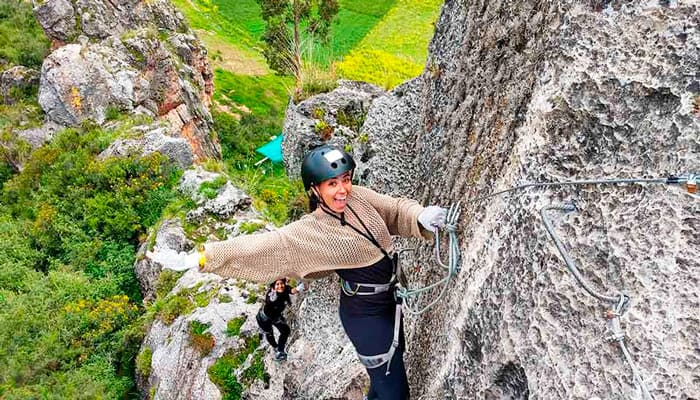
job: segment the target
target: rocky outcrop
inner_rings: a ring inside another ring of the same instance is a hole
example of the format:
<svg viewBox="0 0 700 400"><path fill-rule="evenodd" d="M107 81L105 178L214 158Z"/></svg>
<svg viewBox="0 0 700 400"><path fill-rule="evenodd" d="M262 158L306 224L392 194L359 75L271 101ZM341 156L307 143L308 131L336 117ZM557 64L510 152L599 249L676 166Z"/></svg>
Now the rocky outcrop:
<svg viewBox="0 0 700 400"><path fill-rule="evenodd" d="M142 351L148 351L152 356L148 375L140 377L140 390L144 398L193 399L223 399L220 388L211 380L208 370L218 360L227 354L245 351L246 339L257 335L257 325L254 317L259 306L255 303L249 304L243 294L243 290L230 281L221 281L220 277L212 274L201 274L192 270L186 273L171 292L171 296L177 296L184 292L190 292L209 301L188 314L178 316L172 321L155 320L150 329L142 345ZM230 321L241 317L245 319L239 333L234 335L227 332L227 326ZM192 328L198 325L207 327L205 331L198 334ZM251 357L247 357L246 362L251 363Z"/></svg>
<svg viewBox="0 0 700 400"><path fill-rule="evenodd" d="M39 71L19 65L0 72L0 98L3 104L14 104L18 99L26 97L26 94L36 88L39 82Z"/></svg>
<svg viewBox="0 0 700 400"><path fill-rule="evenodd" d="M386 92L382 88L367 83L341 80L335 90L312 97L298 104L290 102L286 111L285 120L283 131L285 135L283 146L285 156L284 160L287 171L290 176L298 176L304 154L310 149L325 143L333 144L345 149L359 159L367 159L366 136L360 129L364 122L371 103L377 97Z"/></svg>
<svg viewBox="0 0 700 400"><path fill-rule="evenodd" d="M213 91L213 75L203 46L186 25L181 14L167 1L129 1L116 4L109 1L78 1L73 3L60 0L49 0L35 4L35 15L53 43L54 50L45 60L42 66L39 101L49 120L67 126L76 126L86 119L101 123L114 113L138 113L154 116L167 123L170 136L184 139L189 143L196 160L220 156L219 144L210 132L211 117L208 109Z"/></svg>
<svg viewBox="0 0 700 400"><path fill-rule="evenodd" d="M139 155L144 156L152 153L157 152L165 156L181 168L184 169L192 165L195 158L192 148L184 138L176 138L169 136L167 128L155 126L136 126L131 131L135 137L118 139L111 143L103 152L98 155L98 159L110 157L120 157L132 155Z"/></svg>
<svg viewBox="0 0 700 400"><path fill-rule="evenodd" d="M378 97L372 104L362 130L366 139L366 153L363 162L358 169L359 183L372 187L381 188L384 193L394 195L405 195L412 192L416 181L420 181L414 174L413 165L415 158L415 144L420 136L421 130L415 128L421 125L421 119L424 102L421 97L425 84L426 78L421 76L407 82L397 87L386 95Z"/></svg>
<svg viewBox="0 0 700 400"><path fill-rule="evenodd" d="M55 133L66 127L49 121L45 123L41 126L36 128L32 128L15 132L15 135L20 139L27 142L32 148L36 149L52 139Z"/></svg>
<svg viewBox="0 0 700 400"><path fill-rule="evenodd" d="M145 301L159 301L160 306L153 306L157 313L142 345L137 379L142 398L197 399L219 399L234 395L238 383L250 399L280 399L286 391L286 365L279 365L272 360L273 351L266 342L260 343L255 316L260 306L258 299L264 286L224 278L191 270L183 274L169 293L158 298L155 293L164 291L157 286L162 282L162 267L148 256L147 250L156 252L169 249L179 252L192 250L193 243L183 229L179 218L164 221L155 236L152 249L142 246L135 268ZM200 219L187 221L195 226L190 236L216 241L244 234L268 231L275 228L262 221L258 212L250 206L250 198L226 180L225 176L198 167L185 171L178 188L198 205ZM301 346L289 347L290 364L304 365L312 354ZM229 328L237 319L239 323L238 329Z"/></svg>
<svg viewBox="0 0 700 400"><path fill-rule="evenodd" d="M700 363L696 351L700 291L697 279L700 263L691 253L700 245L700 202L677 187L657 185L592 185L538 189L472 202L476 198L520 183L595 178L664 177L675 173L700 171L700 83L698 79L700 8L693 2L538 2L506 0L482 3L446 1L439 19L424 73L418 79L374 99L361 132L367 133L368 148L378 149L371 142L393 140L388 150L362 160L365 182L382 191L416 198L426 204L448 204L462 201L464 210L460 225L462 268L441 302L427 313L407 318L408 351L406 357L413 399L645 398L618 347L603 340L608 335L604 313L610 306L588 295L568 272L541 221L540 209L575 199L579 213L550 216L587 280L599 292L613 294L621 290L633 299L621 319L631 354L653 398L693 399L700 390L695 371ZM419 244L414 262L423 267L407 270L412 285L421 286L441 278L442 271L432 259L432 245ZM315 318L310 310L303 324L311 332L333 322ZM329 366L304 366L306 377ZM291 161L299 157L285 145ZM331 291L320 302L338 295ZM305 382L300 376L289 387Z"/></svg>
<svg viewBox="0 0 700 400"><path fill-rule="evenodd" d="M150 303L155 299L159 279L162 268L147 257L144 256L149 249L150 243L144 242L138 252L139 256L133 267L140 287L144 302ZM160 248L168 248L178 252L189 251L194 247L193 243L187 237L183 229L180 221L176 219L164 220L155 235L155 241L154 246Z"/></svg>

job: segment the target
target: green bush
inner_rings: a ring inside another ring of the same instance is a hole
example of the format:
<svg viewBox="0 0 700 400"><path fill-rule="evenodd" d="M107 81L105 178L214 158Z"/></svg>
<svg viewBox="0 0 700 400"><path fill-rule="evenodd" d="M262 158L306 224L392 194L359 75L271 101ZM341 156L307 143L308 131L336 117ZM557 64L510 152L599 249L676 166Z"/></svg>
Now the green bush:
<svg viewBox="0 0 700 400"><path fill-rule="evenodd" d="M230 350L223 356L216 361L208 370L208 374L212 382L218 386L222 394L224 400L240 400L244 387L236 378L236 371L245 361L260 345L260 338L256 335L245 338L245 344L242 349L234 350ZM264 372L264 366L254 362L249 369L252 368L250 372L244 374L249 381L245 382L248 387L254 378L258 378L260 368ZM260 358L259 362L263 362Z"/></svg>
<svg viewBox="0 0 700 400"><path fill-rule="evenodd" d="M239 336L241 327L247 319L247 315L242 315L242 316L234 318L228 321L227 326L226 334L232 337Z"/></svg>
<svg viewBox="0 0 700 400"><path fill-rule="evenodd" d="M191 301L189 301L186 295L180 294L166 297L164 300L156 300L153 306L154 307L154 311L157 317L166 324L169 325L180 315L187 314L193 311L195 307Z"/></svg>
<svg viewBox="0 0 700 400"><path fill-rule="evenodd" d="M153 352L150 347L146 346L138 355L136 359L136 372L147 380L150 375L152 366L152 358Z"/></svg>
<svg viewBox="0 0 700 400"><path fill-rule="evenodd" d="M220 176L212 181L207 181L202 183L199 188L198 192L207 198L212 199L216 197L220 188L223 187L228 180L225 176Z"/></svg>
<svg viewBox="0 0 700 400"><path fill-rule="evenodd" d="M265 224L256 222L247 221L242 223L241 222L240 228L241 232L247 234L251 234L265 227Z"/></svg>
<svg viewBox="0 0 700 400"><path fill-rule="evenodd" d="M156 286L156 298L164 298L176 285L178 280L182 274L182 273L166 269L165 269L160 272Z"/></svg>
<svg viewBox="0 0 700 400"><path fill-rule="evenodd" d="M253 292L251 292L246 299L246 303L249 304L253 304L257 302L258 298L258 294Z"/></svg>
<svg viewBox="0 0 700 400"><path fill-rule="evenodd" d="M210 323L202 323L192 319L189 326L189 335L192 346L198 350L203 357L209 354L215 345L215 340L212 334L207 331L211 325Z"/></svg>
<svg viewBox="0 0 700 400"><path fill-rule="evenodd" d="M174 195L173 188L180 174L163 156L155 156L99 160L95 158L118 133L87 123L80 127L59 132L52 142L32 152L24 161L24 169L5 180L0 193L0 328L0 398L48 398L91 398L126 398L134 389L135 362L146 321L139 317L140 293L133 269L135 251L149 226L159 219L166 205ZM160 314L170 317L186 308L175 302L161 304Z"/></svg>
<svg viewBox="0 0 700 400"><path fill-rule="evenodd" d="M268 384L270 379L270 375L266 372L264 363L263 359L264 355L264 351L260 350L257 350L254 355L252 360L250 366L243 371L242 378L243 382L248 385L252 384L256 380L261 380L267 384Z"/></svg>

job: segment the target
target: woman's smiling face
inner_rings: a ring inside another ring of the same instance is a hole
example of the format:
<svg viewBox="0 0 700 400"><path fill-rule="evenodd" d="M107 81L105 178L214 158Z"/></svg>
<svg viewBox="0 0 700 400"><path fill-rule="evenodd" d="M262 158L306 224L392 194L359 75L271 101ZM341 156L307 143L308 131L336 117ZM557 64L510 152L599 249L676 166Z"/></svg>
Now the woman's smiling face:
<svg viewBox="0 0 700 400"><path fill-rule="evenodd" d="M315 186L318 194L321 198L324 204L337 213L342 213L347 205L347 198L352 190L352 183L351 181L352 171L348 171L336 177L328 179Z"/></svg>

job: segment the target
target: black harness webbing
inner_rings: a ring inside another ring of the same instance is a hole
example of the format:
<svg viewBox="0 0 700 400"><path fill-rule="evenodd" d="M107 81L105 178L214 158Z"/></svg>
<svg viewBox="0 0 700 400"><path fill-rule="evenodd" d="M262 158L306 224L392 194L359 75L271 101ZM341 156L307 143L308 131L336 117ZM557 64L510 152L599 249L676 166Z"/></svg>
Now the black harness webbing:
<svg viewBox="0 0 700 400"><path fill-rule="evenodd" d="M340 221L342 226L348 226L360 235L366 238L378 248L379 248L383 255L391 261L393 270L390 282L383 284L369 284L352 282L355 287L354 291L351 287L350 283L341 278L341 287L344 293L349 296L360 295L374 295L392 290L395 286L396 282L396 277L397 259L396 254L392 257L384 250L368 228L354 210L348 205L345 206L350 210L366 232L363 232L345 220L345 214L342 212L340 217L325 208L325 203L320 207L325 213ZM358 353L358 357L360 361L366 368L371 369L387 364L386 376L390 374L390 365L394 354L399 345L400 328L401 320L401 304L400 299L394 296L397 300L395 314L394 329L392 342L387 352L375 355L367 356ZM363 290L368 288L368 292Z"/></svg>

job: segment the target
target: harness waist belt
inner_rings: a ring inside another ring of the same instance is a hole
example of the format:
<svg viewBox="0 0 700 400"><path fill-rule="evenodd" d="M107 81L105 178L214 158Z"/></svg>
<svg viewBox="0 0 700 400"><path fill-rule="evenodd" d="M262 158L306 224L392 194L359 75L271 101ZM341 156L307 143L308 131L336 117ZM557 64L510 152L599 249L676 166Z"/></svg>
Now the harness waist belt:
<svg viewBox="0 0 700 400"><path fill-rule="evenodd" d="M340 278L341 287L344 293L349 296L359 295L363 296L370 295L374 295L390 291L395 286L396 282L395 275L393 275L388 283L382 284L375 284L359 283L343 280L345 279Z"/></svg>

